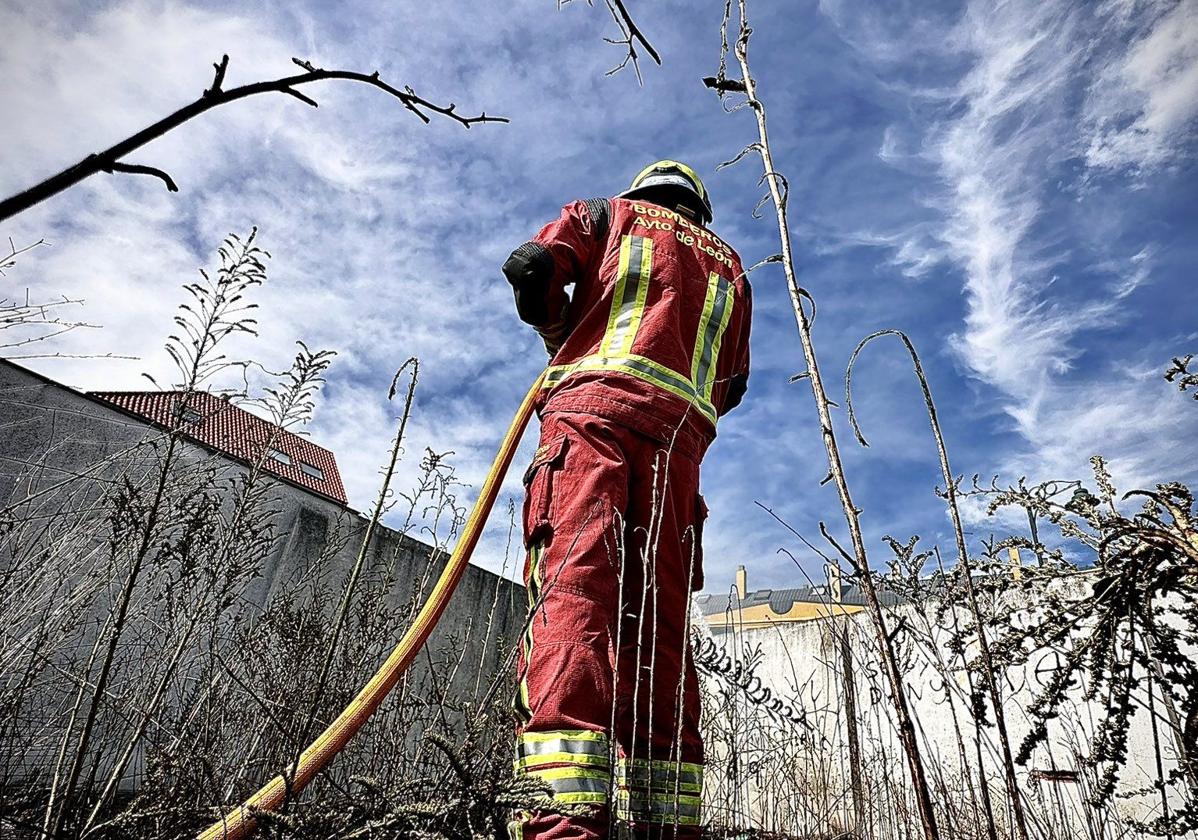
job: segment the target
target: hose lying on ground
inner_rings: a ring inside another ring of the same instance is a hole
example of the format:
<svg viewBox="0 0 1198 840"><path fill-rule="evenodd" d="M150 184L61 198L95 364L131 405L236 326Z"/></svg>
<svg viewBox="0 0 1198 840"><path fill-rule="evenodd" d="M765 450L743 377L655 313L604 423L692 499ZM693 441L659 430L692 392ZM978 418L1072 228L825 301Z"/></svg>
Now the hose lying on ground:
<svg viewBox="0 0 1198 840"><path fill-rule="evenodd" d="M417 617L382 666L346 708L301 754L288 779L279 775L199 835L197 840L241 840L253 832L255 825L254 810L272 811L280 807L285 799L298 793L332 760L377 709L427 640L444 611L468 563L532 413L534 400L539 392L544 376L543 372L530 388L507 431L458 542L445 568Z"/></svg>

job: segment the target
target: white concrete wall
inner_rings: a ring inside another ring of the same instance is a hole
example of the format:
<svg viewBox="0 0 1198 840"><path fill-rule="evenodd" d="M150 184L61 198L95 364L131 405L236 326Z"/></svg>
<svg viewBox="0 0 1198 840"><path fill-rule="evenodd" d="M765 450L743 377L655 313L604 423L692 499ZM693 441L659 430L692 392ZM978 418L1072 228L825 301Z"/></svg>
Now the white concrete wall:
<svg viewBox="0 0 1198 840"><path fill-rule="evenodd" d="M905 837L919 825L894 721L893 707L877 653L873 625L867 613L852 616L731 632L711 637L721 651L747 665L756 664L749 692L729 689L728 679L706 677L705 725L710 769L705 797L709 819L791 833L844 831L855 825L849 756L845 687L845 658L856 696L866 837ZM994 727L975 728L970 714L968 678L959 658L948 649L949 632L912 607L886 611L891 629L904 619L914 631L897 635L900 664L935 800L954 804L939 814L942 837L985 837L983 812L973 807L982 800L977 771L977 742L980 746L999 838L1008 836L1007 801ZM1160 794L1114 798L1103 811L1081 804L1095 777L1078 759L1087 752L1100 709L1075 690L1060 719L1051 723L1047 743L1037 747L1026 766L1017 766L1018 787L1039 827L1032 836L1063 838L1135 837L1123 822L1126 816L1145 821L1161 814ZM1057 655L1051 649L1034 652L1026 667L1008 670L1003 681L1004 709L1015 752L1031 726L1026 710L1043 686ZM1118 787L1124 792L1146 788L1157 777L1153 733L1148 713L1140 709L1131 722L1128 760ZM797 724L767 713L748 694L763 698L763 689L802 714L806 723ZM1157 725L1166 774L1176 766L1173 737L1167 725ZM1080 783L1036 780L1032 771L1078 770ZM1166 714L1158 692L1156 699L1158 714ZM962 746L970 769L963 773ZM966 621L965 609L957 610L958 621Z"/></svg>

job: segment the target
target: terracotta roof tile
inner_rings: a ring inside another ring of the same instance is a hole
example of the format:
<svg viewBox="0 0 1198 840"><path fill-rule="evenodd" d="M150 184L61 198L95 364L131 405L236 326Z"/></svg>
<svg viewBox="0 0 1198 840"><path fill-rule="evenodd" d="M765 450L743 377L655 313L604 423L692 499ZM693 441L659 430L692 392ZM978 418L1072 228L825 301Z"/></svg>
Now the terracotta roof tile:
<svg viewBox="0 0 1198 840"><path fill-rule="evenodd" d="M334 455L331 451L253 414L215 395L201 391L192 393L188 402L186 392L94 392L90 394L163 427L174 427L186 405L182 428L187 437L244 462L256 462L269 442L269 452L263 460L263 470L345 505L347 499Z"/></svg>

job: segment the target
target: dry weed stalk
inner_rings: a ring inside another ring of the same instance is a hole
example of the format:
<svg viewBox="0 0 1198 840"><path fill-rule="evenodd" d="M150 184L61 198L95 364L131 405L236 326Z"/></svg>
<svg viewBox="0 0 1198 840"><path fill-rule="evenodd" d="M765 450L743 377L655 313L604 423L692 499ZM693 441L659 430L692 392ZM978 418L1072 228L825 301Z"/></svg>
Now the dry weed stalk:
<svg viewBox="0 0 1198 840"><path fill-rule="evenodd" d="M973 582L973 568L966 543L955 482L934 399L919 356L908 336L900 330L888 329L875 332L861 340L850 357L845 376L845 394L848 417L858 441L865 447L869 445L858 424L852 405L852 371L859 354L865 346L876 338L891 335L899 339L911 358L915 375L920 385L937 451L957 550L957 560L969 605L974 618L982 663L981 681L988 694L999 740L1006 787L1018 840L1028 840L1028 830L1023 799L1017 781L1005 713L998 683L998 669L991 651L986 626Z"/></svg>
<svg viewBox="0 0 1198 840"><path fill-rule="evenodd" d="M732 1L727 0L722 28L723 47L717 76L704 81L723 98L733 95L744 95L740 107L749 107L753 112L758 126L758 140L750 144L727 164L732 164L754 151L762 161L764 173L761 180L766 183L775 210L781 247L780 261L784 270L806 366L803 376L810 383L829 466L829 478L836 487L850 536L852 555L837 548L859 575L873 622L893 704L897 715L897 725L915 792L917 805L924 833L928 840L938 840L939 834L934 807L901 673L898 668L887 624L873 581L860 524L860 509L854 504L845 475L830 413L833 403L828 397L819 368L812 335L814 308L809 316L804 301L811 301L810 294L798 284L787 217L789 188L787 181L775 165L769 143L765 106L757 95L756 83L750 71L748 47L752 30L748 22L745 0L739 0L739 30L732 49L741 70L740 79L729 79L726 74L726 60L728 51L727 28L731 15Z"/></svg>
<svg viewBox="0 0 1198 840"><path fill-rule="evenodd" d="M45 835L58 837L67 809L71 807L91 744L91 739L141 574L157 542L174 538L184 545L196 537L185 524L182 533L170 534L176 524L167 516L171 502L168 483L174 471L182 438L183 416L180 411L167 438L160 468L147 493L128 482L114 502L113 535L110 549L114 572L124 578L115 604L94 684L81 684L77 708L85 709L69 765L56 767L43 822ZM221 341L234 332L254 333L255 321L247 314L255 305L242 302L242 295L265 280L264 252L254 245L255 230L244 243L232 236L221 249L222 264L214 279L201 271L203 282L184 286L193 297L195 309L187 306L174 319L185 337L172 336L166 346L181 375L179 385L184 394L184 411L196 389L228 365L224 358L214 354ZM77 718L73 714L64 734L64 743L74 732Z"/></svg>
<svg viewBox="0 0 1198 840"><path fill-rule="evenodd" d="M241 795L263 766L291 757L308 721L344 704L366 661L393 645L396 595L410 588L408 610L413 613L428 575L461 523L453 473L443 457L429 453L420 485L410 495L409 524L428 519L432 548L391 533L361 573L362 598L347 598L339 620L354 633L341 645L318 605L333 603L344 588L328 572L353 531L340 516L305 573L281 586L263 611L245 600L244 591L268 553L280 548L272 481L262 481L264 458L283 429L305 422L331 354L312 352L302 345L293 366L259 400L275 424L265 440L254 441L259 458L231 475L219 457L200 457L185 439L182 410L164 431L139 432L144 438L61 480L43 481L42 458L15 482L11 504L3 510L0 617L6 630L0 639L1 801L6 826L20 826L55 837L186 836L209 818L211 807ZM220 354L224 336L253 332L252 307L242 295L264 278L264 257L251 238L226 242L220 272L186 288L192 298L178 319L167 349L179 372L180 403L231 366L247 369ZM408 701L389 710L346 772L365 769L387 781L435 766L417 753L433 723L449 734L456 721L479 715L453 698L467 696L458 673L474 627L467 621L465 636L445 635L446 656L410 673ZM321 695L312 651L337 651L322 675L340 690ZM317 793L338 802L343 783L334 781ZM273 815L276 828L305 817ZM487 617L488 638L502 626ZM53 444L68 453L72 438ZM399 569L425 569L411 578ZM130 779L140 786L130 799Z"/></svg>

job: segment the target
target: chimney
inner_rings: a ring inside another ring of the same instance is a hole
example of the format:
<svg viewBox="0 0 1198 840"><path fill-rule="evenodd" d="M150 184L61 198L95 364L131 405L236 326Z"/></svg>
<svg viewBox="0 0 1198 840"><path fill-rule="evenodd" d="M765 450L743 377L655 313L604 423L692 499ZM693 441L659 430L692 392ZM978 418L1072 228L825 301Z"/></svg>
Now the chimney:
<svg viewBox="0 0 1198 840"><path fill-rule="evenodd" d="M826 565L826 570L830 597L833 602L838 603L842 602L842 585L841 574L838 563L831 562Z"/></svg>
<svg viewBox="0 0 1198 840"><path fill-rule="evenodd" d="M1022 562L1020 552L1017 546L1008 546L1008 553L1010 564L1012 568L1012 578L1017 581L1022 579Z"/></svg>
<svg viewBox="0 0 1198 840"><path fill-rule="evenodd" d="M735 580L735 588L737 592L738 599L743 601L747 595L747 576L745 566L741 565L737 568Z"/></svg>

